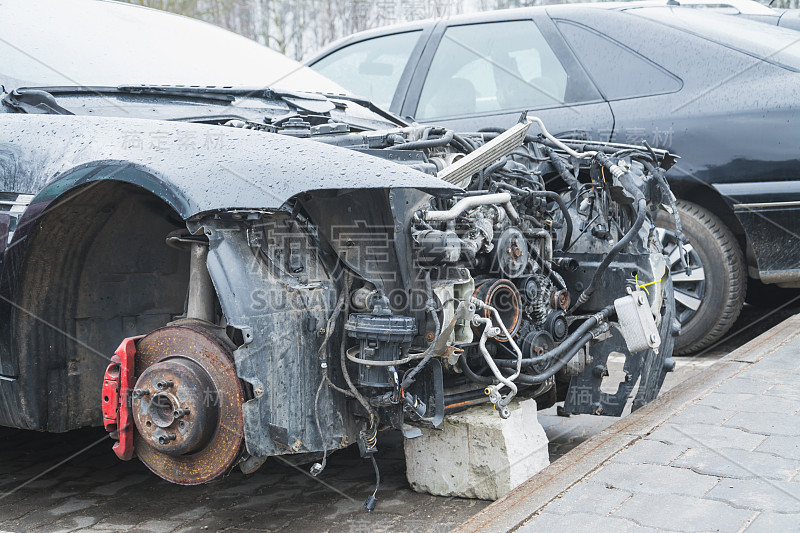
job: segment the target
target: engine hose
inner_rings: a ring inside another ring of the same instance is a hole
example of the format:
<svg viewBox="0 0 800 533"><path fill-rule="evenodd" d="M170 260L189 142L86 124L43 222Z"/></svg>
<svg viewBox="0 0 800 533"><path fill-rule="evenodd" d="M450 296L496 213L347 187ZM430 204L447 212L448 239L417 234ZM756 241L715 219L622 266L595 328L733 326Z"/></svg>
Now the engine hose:
<svg viewBox="0 0 800 533"><path fill-rule="evenodd" d="M453 139L453 143L456 147L461 148L464 152L469 153L473 151L477 148L470 139L461 136L457 134L454 134Z"/></svg>
<svg viewBox="0 0 800 533"><path fill-rule="evenodd" d="M613 305L609 305L587 319L559 345L551 350L541 355L530 358L523 358L521 362L523 367L530 366L560 357L565 353L569 352L584 345L586 341L581 342L581 339L594 328L611 315L615 310ZM516 368L516 361L510 360L496 360L497 365L504 368ZM575 350L570 357L575 354L578 350Z"/></svg>
<svg viewBox="0 0 800 533"><path fill-rule="evenodd" d="M345 344L347 336L343 334L340 346L340 357L341 371L348 387L353 396L362 406L370 416L370 427L376 424L377 419L377 415L372 407L366 399L358 390L355 386L349 374L347 367L346 353ZM349 298L346 297L344 309L344 322L347 323L349 311ZM349 294L350 286L349 277L345 273L345 292Z"/></svg>
<svg viewBox="0 0 800 533"><path fill-rule="evenodd" d="M445 130L444 134L440 137L435 139L428 139L409 142L392 146L391 149L400 150L418 150L448 145L453 139L455 133L451 130Z"/></svg>
<svg viewBox="0 0 800 533"><path fill-rule="evenodd" d="M543 373L535 376L525 375L525 379L524 383L531 384L541 383L550 378L563 368L578 352L581 348L593 338L593 332L588 332L579 338L577 342L558 359L555 364Z"/></svg>
<svg viewBox="0 0 800 533"><path fill-rule="evenodd" d="M675 225L675 232L677 244L679 247L679 256L682 268L687 275L691 275L691 268L688 263L683 245L687 241L682 230L682 226L675 198L669 187L663 173L652 164L646 161L642 161L645 166L659 183L659 187L673 211L672 213Z"/></svg>
<svg viewBox="0 0 800 533"><path fill-rule="evenodd" d="M399 366L421 358L424 358L429 350L423 352L411 354L401 359L391 360L377 360L363 359L356 356L360 351L360 346L356 346L346 351L346 355L349 360L354 363L363 365L380 367Z"/></svg>
<svg viewBox="0 0 800 533"><path fill-rule="evenodd" d="M558 194L552 191L533 191L528 194L531 196L540 196L545 197L554 201L557 203L564 217L565 228L564 241L561 249L567 249L571 243L571 241L573 230L573 222L563 198Z"/></svg>
<svg viewBox="0 0 800 533"><path fill-rule="evenodd" d="M571 174L561 158L553 149L547 146L542 146L543 152L548 155L551 163L562 178L565 181L572 191L571 195L573 200L576 198L578 191L580 187L580 183L576 177L572 174Z"/></svg>
<svg viewBox="0 0 800 533"><path fill-rule="evenodd" d="M557 203L564 217L565 227L564 243L561 249L567 249L570 244L573 231L573 223L567 207L562 197L554 191L533 191L519 188L503 182L497 184L498 188L504 188L513 192L534 197L545 197Z"/></svg>
<svg viewBox="0 0 800 533"><path fill-rule="evenodd" d="M572 313L581 305L589 300L591 296L597 288L606 270L610 264L616 257L628 244L638 232L641 228L646 218L647 204L646 200L642 196L637 203L638 208L637 217L634 223L625 235L611 248L598 267L593 276L590 283L567 313Z"/></svg>
<svg viewBox="0 0 800 533"><path fill-rule="evenodd" d="M440 334L440 324L436 310L430 280L430 272L426 272L425 281L426 288L428 295L428 300L426 303L426 307L434 321L435 333L434 338L425 352L421 361L411 370L404 376L400 386L401 389L406 389L414 382L414 378L430 360L433 355L434 349L438 342Z"/></svg>
<svg viewBox="0 0 800 533"><path fill-rule="evenodd" d="M458 361L460 367L466 376L472 381L477 383L486 384L490 384L494 381L492 377L479 375L472 370L467 361L466 355L462 355Z"/></svg>

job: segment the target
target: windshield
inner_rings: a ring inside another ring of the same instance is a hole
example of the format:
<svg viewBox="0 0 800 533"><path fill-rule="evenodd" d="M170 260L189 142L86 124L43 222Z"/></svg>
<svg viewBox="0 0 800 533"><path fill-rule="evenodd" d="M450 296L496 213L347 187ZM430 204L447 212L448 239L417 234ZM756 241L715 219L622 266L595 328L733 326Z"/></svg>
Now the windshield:
<svg viewBox="0 0 800 533"><path fill-rule="evenodd" d="M347 94L346 90L323 76L276 52L238 35L209 24L180 16L108 1L88 0L0 0L0 81L7 91L22 86L113 86L134 84L267 87L288 90Z"/></svg>
<svg viewBox="0 0 800 533"><path fill-rule="evenodd" d="M795 70L800 70L800 32L733 16L714 13L700 9L672 8L665 7L637 9L629 11L663 24L667 24L717 43Z"/></svg>

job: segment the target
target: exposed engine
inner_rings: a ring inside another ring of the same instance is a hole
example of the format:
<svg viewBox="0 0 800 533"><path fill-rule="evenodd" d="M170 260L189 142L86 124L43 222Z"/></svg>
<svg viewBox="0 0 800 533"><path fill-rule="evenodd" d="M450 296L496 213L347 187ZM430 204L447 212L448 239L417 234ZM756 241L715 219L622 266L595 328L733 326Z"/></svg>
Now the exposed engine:
<svg viewBox="0 0 800 533"><path fill-rule="evenodd" d="M489 400L501 417L509 417L508 403L519 393L538 398L543 408L565 399L565 412L620 415L634 386L639 383L634 409L655 398L666 371L672 369L672 297L668 274L648 212L672 201L662 168L671 165L671 155L643 148L563 142L549 136L541 122L534 118L543 134L537 137L526 135L531 122L524 120L510 131L459 135L440 128L410 128L389 136L383 149L389 157L421 151L424 155L411 163L465 189L453 198L443 199L411 192L390 191L389 202L398 222L406 211L408 236L393 235L394 248L400 251L404 236L414 262L406 275L361 249L360 262L345 258L353 240L338 251L349 269L343 302L344 345L340 366L349 389L369 416L400 429L405 424L439 425L446 411ZM615 393L601 392L610 353L626 355L625 374ZM376 267L401 279L411 275L403 284L376 275Z"/></svg>
<svg viewBox="0 0 800 533"><path fill-rule="evenodd" d="M674 305L669 274L650 216L659 207L674 212L674 200L663 176L674 156L645 147L562 141L550 136L539 119L525 117L509 130L457 134L447 129L415 125L382 131L351 131L347 125L306 116L271 125L268 130L341 146L409 166L438 177L428 189L404 187L308 190L275 210L218 212L187 220L187 230L171 233L167 242L191 249L191 273L185 316L135 342L124 344L106 376L111 391L116 374L131 375L131 415L108 415L110 431L124 426L124 416L132 416L138 432L120 431L121 458L136 453L156 474L179 484L207 482L235 464L250 473L270 456L283 455L298 463L317 461L310 472L320 474L330 452L357 442L363 456L375 459L379 429L393 427L413 439L423 427L439 427L447 413L479 403L491 403L499 416L507 419L513 398L534 397L542 408L563 400L563 412L620 416L635 388L633 410L655 399L671 361ZM609 375L609 357L625 358L621 376ZM228 126L264 129L237 119ZM135 358L135 373L124 367Z"/></svg>

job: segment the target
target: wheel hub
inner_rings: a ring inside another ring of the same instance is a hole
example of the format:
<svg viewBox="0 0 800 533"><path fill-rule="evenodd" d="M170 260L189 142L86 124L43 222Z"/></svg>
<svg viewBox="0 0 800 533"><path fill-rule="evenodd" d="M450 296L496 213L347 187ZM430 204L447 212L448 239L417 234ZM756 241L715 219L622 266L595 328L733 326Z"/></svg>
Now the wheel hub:
<svg viewBox="0 0 800 533"><path fill-rule="evenodd" d="M138 342L135 362L138 378L132 394L132 412L137 431L134 438L136 452L144 464L160 477L177 484L190 485L207 482L219 476L232 466L241 454L243 442L242 405L245 399L241 382L235 372L230 343L210 329L196 326L170 326L154 331Z"/></svg>
<svg viewBox="0 0 800 533"><path fill-rule="evenodd" d="M195 452L207 444L217 426L219 418L219 408L215 400L218 396L213 380L201 366L191 360L180 357L174 357L159 362L147 368L138 379L133 394L140 399L134 403L133 411L135 424L141 436L152 446L161 452L171 455L178 455Z"/></svg>

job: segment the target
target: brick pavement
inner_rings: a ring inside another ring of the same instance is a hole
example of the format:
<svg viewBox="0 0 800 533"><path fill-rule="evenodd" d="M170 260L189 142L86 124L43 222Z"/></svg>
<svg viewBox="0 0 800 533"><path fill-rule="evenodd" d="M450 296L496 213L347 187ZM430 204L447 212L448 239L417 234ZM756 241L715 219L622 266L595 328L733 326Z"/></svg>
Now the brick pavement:
<svg viewBox="0 0 800 533"><path fill-rule="evenodd" d="M482 519L467 521L472 524L462 530L494 531L507 529L514 521L503 520L503 513L518 513L527 505L528 518L518 530L526 532L553 530L647 531L728 531L733 532L800 531L800 315L794 316L756 340L727 357L706 381L712 384L704 388L702 378L639 419L632 418L608 429L608 435L593 438L563 458L566 462L613 444L616 437L621 446L606 453L606 459L583 475L578 475L553 497L532 497L536 492L547 493L548 470L541 473L538 487L531 479L527 494L509 498L484 511ZM557 463L551 466L553 480L562 472ZM646 427L646 420L657 420L652 427ZM625 441L617 437L634 435L641 433Z"/></svg>

